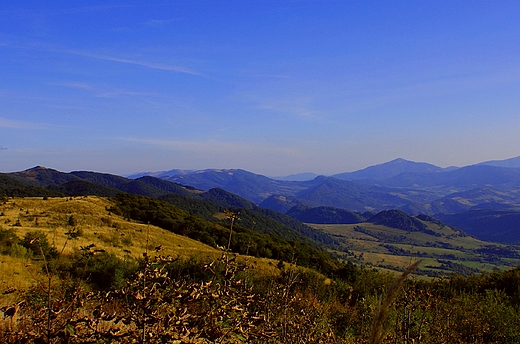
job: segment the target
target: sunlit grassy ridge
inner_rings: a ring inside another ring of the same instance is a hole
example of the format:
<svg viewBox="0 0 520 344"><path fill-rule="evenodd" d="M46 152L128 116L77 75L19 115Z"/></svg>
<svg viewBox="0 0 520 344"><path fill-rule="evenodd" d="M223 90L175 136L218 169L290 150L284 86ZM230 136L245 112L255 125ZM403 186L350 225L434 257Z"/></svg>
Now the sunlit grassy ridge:
<svg viewBox="0 0 520 344"><path fill-rule="evenodd" d="M68 237L65 233L74 228L79 229L81 233L77 238L68 240L63 252L68 253L83 246L95 244L97 248L102 249L121 257L128 255L138 258L145 251L147 242L149 251L161 245L161 253L167 255L188 255L192 252L213 257L218 255L218 251L197 241L175 234L154 226L129 221L107 210L114 205L111 201L105 198L88 196L90 197L51 198L44 200L40 198L27 198L10 200L0 208L4 215L1 219L4 227L12 228L19 237L23 237L28 231L41 231L47 235L49 239L60 251ZM72 216L73 225L69 222Z"/></svg>
<svg viewBox="0 0 520 344"><path fill-rule="evenodd" d="M113 254L121 259L140 258L147 250L151 253L184 259L211 260L220 257L222 251L187 237L175 234L155 226L130 221L108 210L114 206L114 202L107 198L88 196L89 197L29 198L16 198L7 200L0 205L0 229L12 229L18 237L22 238L29 232L39 231L46 235L50 244L65 255L69 255L90 245L95 245L94 249ZM41 278L41 268L36 266L32 260L41 257L29 255L26 250L21 247L16 257L0 256L0 291L6 290L9 286L19 289L27 288ZM273 261L266 259L241 256L241 260L248 260L260 270L270 273L274 272ZM75 238L71 238L67 233L74 229L80 234Z"/></svg>

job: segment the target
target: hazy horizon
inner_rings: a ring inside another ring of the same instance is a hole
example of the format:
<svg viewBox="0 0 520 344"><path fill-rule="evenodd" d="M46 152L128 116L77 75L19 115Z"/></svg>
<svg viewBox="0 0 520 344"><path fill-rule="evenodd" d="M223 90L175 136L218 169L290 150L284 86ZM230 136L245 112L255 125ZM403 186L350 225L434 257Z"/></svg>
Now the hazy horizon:
<svg viewBox="0 0 520 344"><path fill-rule="evenodd" d="M490 160L502 160L520 155L520 65L520 31L518 25L519 2L394 1L332 1L236 1L142 2L91 1L85 4L5 1L0 11L0 172L20 171L39 165L63 171L88 170L124 175L147 171L178 169L234 168L271 176L282 176L306 172L327 175L358 170L398 158L445 167L469 165Z"/></svg>
<svg viewBox="0 0 520 344"><path fill-rule="evenodd" d="M193 172L217 170L244 170L256 174L263 175L270 178L283 178L308 174L327 176L344 173L355 172L371 167L388 163L398 159L404 159L402 158L396 158L391 160L378 163L373 165L365 166L355 170L347 171L341 171L333 173L323 174L311 171L303 171L285 174L283 175L274 175L264 174L257 171L244 169L245 168L228 168L224 167L216 168L211 166L199 169L191 168L181 168L173 167L161 170L147 170L135 171L128 173L115 173L101 170L85 169L80 171L90 171L98 173L106 173L129 177L141 174L158 174L174 170L180 170L188 172ZM67 173L80 170L76 169L62 170L50 166L38 165L38 164L23 169L10 171L0 171L0 173L20 172L23 171L38 167L42 167L56 170ZM406 159L403 160L419 163L425 163L437 166L443 168L459 168L472 165L473 164L465 165L459 165L441 166L430 163L426 161L414 161ZM484 163L484 162L501 161L495 159L477 162L475 164ZM514 158L520 158L519 156L500 160L506 160Z"/></svg>

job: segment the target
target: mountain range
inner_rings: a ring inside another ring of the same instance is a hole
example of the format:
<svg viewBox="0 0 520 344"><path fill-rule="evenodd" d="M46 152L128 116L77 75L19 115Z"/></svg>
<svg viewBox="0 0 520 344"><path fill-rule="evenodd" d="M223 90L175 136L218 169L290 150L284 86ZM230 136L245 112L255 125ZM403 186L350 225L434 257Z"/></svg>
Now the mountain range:
<svg viewBox="0 0 520 344"><path fill-rule="evenodd" d="M159 172L145 172L126 177L93 172L77 171L66 173L39 166L20 172L0 174L0 192L9 185L10 194L23 196L24 187L33 187L31 194L38 190L38 195L67 194L84 194L95 189L95 194L110 197L122 191L153 197L162 197L172 194L188 197L205 198L215 194L214 188L240 197L240 203L249 202L247 208L265 212L271 211L309 223L325 223L327 218L334 223L351 223L354 213L366 219L381 211L395 209L414 215L423 214L444 220L448 225L455 225L470 234L492 241L495 237L504 242L520 242L520 222L514 220L520 213L520 157L510 159L489 161L471 166L442 168L431 164L398 159L353 172L342 173L331 176L318 176L309 180L286 180L280 177L276 179L238 169L181 170L177 169ZM476 226L485 215L485 226Z"/></svg>
<svg viewBox="0 0 520 344"><path fill-rule="evenodd" d="M176 169L161 174L165 180L205 190L220 188L240 196L262 207L286 213L296 206L303 206L309 208L319 208L326 212L333 208L361 213L395 209L401 210L411 215L424 214L441 218L449 224L456 218L443 216L447 214L465 214L463 218L466 224L455 223L471 235L482 236L489 240L488 230L475 226L475 210L486 209L497 212L494 217L488 214L486 218L486 228L496 226L498 231L504 231L514 234L505 236L496 235L503 242L520 242L520 222L502 221L502 217L514 218L520 213L520 157L503 160L494 160L468 166L443 168L427 163L409 161L401 158L353 172L342 173L329 176L318 176L309 180L291 180L282 177L272 178L238 169L213 169L194 171L175 174ZM320 217L327 216L322 214L310 222L318 223ZM293 179L303 179L299 174Z"/></svg>
<svg viewBox="0 0 520 344"><path fill-rule="evenodd" d="M508 160L508 167L501 167L502 162L492 162L458 168L442 168L426 163L417 163L399 158L387 163L370 167L359 171L328 176L318 176L311 180L294 181L275 179L238 169L216 169L186 172L175 174L175 170L162 173L160 178L182 185L187 185L203 190L214 188L220 188L238 195L258 205L283 212L298 204L309 206L328 206L363 212L391 209L400 209L412 214L429 214L458 212L488 205L492 207L506 209L517 208L520 203L520 167L516 167L520 160Z"/></svg>

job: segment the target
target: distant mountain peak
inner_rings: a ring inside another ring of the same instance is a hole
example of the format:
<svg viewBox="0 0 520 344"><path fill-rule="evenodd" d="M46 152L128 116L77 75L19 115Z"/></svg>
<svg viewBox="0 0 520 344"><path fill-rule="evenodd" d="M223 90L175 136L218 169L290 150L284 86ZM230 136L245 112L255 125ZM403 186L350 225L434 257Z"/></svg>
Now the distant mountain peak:
<svg viewBox="0 0 520 344"><path fill-rule="evenodd" d="M372 166L369 167L389 165L400 164L419 165L425 165L438 167L434 165L429 163L423 162L418 162L401 158L397 158L386 162Z"/></svg>
<svg viewBox="0 0 520 344"><path fill-rule="evenodd" d="M502 160L494 160L482 162L476 165L485 165L502 167L515 168L519 168L520 166L520 156Z"/></svg>
<svg viewBox="0 0 520 344"><path fill-rule="evenodd" d="M335 178L347 180L360 180L364 179L381 180L388 179L396 176L404 172L425 173L439 172L443 170L442 168L435 165L423 162L416 162L404 159L405 158L396 158L396 159L380 164L367 167L361 170L333 175Z"/></svg>
<svg viewBox="0 0 520 344"><path fill-rule="evenodd" d="M388 162L381 164L380 165L393 163L397 163L410 162L415 163L415 162L408 160L407 160L403 158L397 158L395 159L394 159Z"/></svg>
<svg viewBox="0 0 520 344"><path fill-rule="evenodd" d="M38 165L38 166L33 167L20 172L15 172L12 174L19 175L35 175L41 173L53 173L58 174L63 173L57 170Z"/></svg>
<svg viewBox="0 0 520 344"><path fill-rule="evenodd" d="M47 170L53 170L40 165L24 170L26 171L30 171Z"/></svg>

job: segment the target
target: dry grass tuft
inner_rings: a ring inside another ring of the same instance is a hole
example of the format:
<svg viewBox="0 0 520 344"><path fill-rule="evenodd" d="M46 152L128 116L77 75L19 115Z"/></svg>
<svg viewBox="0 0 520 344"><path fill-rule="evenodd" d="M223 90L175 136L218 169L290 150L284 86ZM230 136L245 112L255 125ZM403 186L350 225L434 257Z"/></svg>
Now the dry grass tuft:
<svg viewBox="0 0 520 344"><path fill-rule="evenodd" d="M414 271L421 262L421 260L419 260L409 266L406 271L401 274L397 280L393 283L388 292L383 303L379 302L379 304L374 317L374 321L372 326L369 344L378 344L382 343L384 337L386 332L386 325L385 327L386 320L390 312L390 306L396 297L397 297L398 291L403 285L408 276Z"/></svg>

